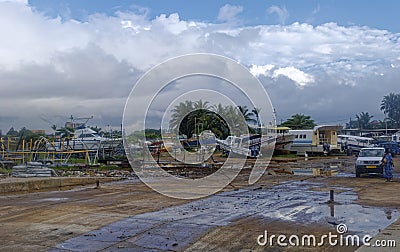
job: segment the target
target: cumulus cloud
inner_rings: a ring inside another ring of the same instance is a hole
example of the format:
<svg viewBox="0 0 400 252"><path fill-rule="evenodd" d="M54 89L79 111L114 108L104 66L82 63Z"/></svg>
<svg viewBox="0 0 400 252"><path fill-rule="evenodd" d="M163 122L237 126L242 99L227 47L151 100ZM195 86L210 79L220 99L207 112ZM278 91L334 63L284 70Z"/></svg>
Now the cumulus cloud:
<svg viewBox="0 0 400 252"><path fill-rule="evenodd" d="M292 67L283 67L285 68L280 68L274 71L273 77L284 76L285 76L294 81L298 86L302 87L314 82L314 77L296 68Z"/></svg>
<svg viewBox="0 0 400 252"><path fill-rule="evenodd" d="M275 66L271 64L264 65L258 66L253 64L250 68L249 70L254 76L259 77L260 75L269 76L271 71Z"/></svg>
<svg viewBox="0 0 400 252"><path fill-rule="evenodd" d="M313 76L302 71L294 67L290 67L276 68L274 65L270 64L258 66L253 64L250 68L249 70L253 75L257 77L262 76L269 77L273 79L276 79L282 76L286 77L291 80L300 88L313 83L315 81Z"/></svg>
<svg viewBox="0 0 400 252"><path fill-rule="evenodd" d="M221 54L235 59L250 68L252 74L258 76L267 89L278 112L278 117L290 117L291 113L308 113L318 120L327 117L348 117L362 111L368 111L379 119L379 100L389 92L400 92L398 86L400 58L400 35L386 31L356 26L346 27L331 23L314 26L307 24L240 26L230 23L211 23L182 20L178 14L162 15L150 20L145 13L119 12L112 16L101 14L90 15L85 22L68 19L50 18L24 4L12 4L0 1L0 33L2 38L0 42L0 129L7 130L11 127L45 128L50 126L38 117L45 112L47 118L66 118L72 114L77 116L98 115L100 125L120 125L125 100L137 79L150 68L169 58L188 53L207 52ZM227 6L221 8L219 21L227 21L236 17L242 10L241 6ZM364 102L353 105L355 97L361 97L365 96ZM338 105L346 109L338 112Z"/></svg>
<svg viewBox="0 0 400 252"><path fill-rule="evenodd" d="M280 7L275 5L273 5L267 9L267 11L269 14L273 14L275 13L278 17L278 21L279 19L280 24L285 24L286 21L289 16L289 12L287 10L285 6Z"/></svg>
<svg viewBox="0 0 400 252"><path fill-rule="evenodd" d="M228 22L231 21L235 21L237 17L237 15L241 13L243 11L243 7L242 6L238 6L227 4L220 8L217 19L220 21Z"/></svg>

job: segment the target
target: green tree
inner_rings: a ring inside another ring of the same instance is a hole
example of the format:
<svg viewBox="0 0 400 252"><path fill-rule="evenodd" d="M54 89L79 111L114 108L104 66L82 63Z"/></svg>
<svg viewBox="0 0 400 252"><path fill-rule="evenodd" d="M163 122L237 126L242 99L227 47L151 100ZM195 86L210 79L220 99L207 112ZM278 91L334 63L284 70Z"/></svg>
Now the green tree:
<svg viewBox="0 0 400 252"><path fill-rule="evenodd" d="M296 115L292 115L292 117L288 119L280 125L289 127L293 129L311 129L315 126L316 126L315 122L311 118L310 116L307 116L303 114L294 114Z"/></svg>
<svg viewBox="0 0 400 252"><path fill-rule="evenodd" d="M18 130L17 132L12 126L9 131L8 131L6 135L9 136L18 136L19 132L18 134Z"/></svg>
<svg viewBox="0 0 400 252"><path fill-rule="evenodd" d="M242 107L242 113L239 108L232 106L224 106L221 104L209 106L209 102L200 100L195 102L187 101L180 103L172 109L170 124L170 129L178 130L179 134L183 134L190 138L194 134L199 134L205 130L211 130L218 138L223 139L232 134L239 134L242 132L243 126L247 127L247 125L244 121L242 115L244 111L249 121L251 121L251 114L246 107ZM231 125L233 132L230 132L228 125Z"/></svg>
<svg viewBox="0 0 400 252"><path fill-rule="evenodd" d="M239 111L240 111L243 116L243 117L247 123L256 124L258 120L254 119L254 117L255 116L253 112L249 111L249 110L246 105L242 106L238 106Z"/></svg>
<svg viewBox="0 0 400 252"><path fill-rule="evenodd" d="M390 127L400 127L400 94L389 93L391 94L384 96L380 106L380 110L384 112L386 117L390 119L389 121Z"/></svg>
<svg viewBox="0 0 400 252"><path fill-rule="evenodd" d="M358 115L356 115L357 123L358 127L362 130L363 129L371 129L370 120L374 117L367 112L362 112Z"/></svg>
<svg viewBox="0 0 400 252"><path fill-rule="evenodd" d="M188 136L189 137L188 133L192 131L191 127L192 126L188 124L188 115L194 110L194 106L192 101L184 101L186 102L181 102L171 110L172 114L171 117L169 124L171 129L178 129L179 127L179 134L184 134Z"/></svg>

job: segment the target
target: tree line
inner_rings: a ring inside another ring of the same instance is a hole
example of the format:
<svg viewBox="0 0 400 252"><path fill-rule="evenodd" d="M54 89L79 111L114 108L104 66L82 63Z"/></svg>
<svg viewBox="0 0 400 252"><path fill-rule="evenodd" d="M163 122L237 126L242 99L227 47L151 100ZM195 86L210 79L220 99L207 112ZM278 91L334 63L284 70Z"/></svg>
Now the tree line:
<svg viewBox="0 0 400 252"><path fill-rule="evenodd" d="M211 130L218 138L223 139L230 135L238 135L245 127L252 133L257 133L258 129L261 125L259 115L260 109L254 108L250 110L247 106L234 106L230 105L224 106L221 104L211 106L208 101L199 100L194 102L190 101L181 102L172 109L171 119L169 120L170 129L176 130L180 135L184 135L189 138L199 134L205 130ZM228 125L232 128L230 130Z"/></svg>
<svg viewBox="0 0 400 252"><path fill-rule="evenodd" d="M371 115L367 112L362 112L356 115L355 120L350 119L349 123L346 123L346 128L357 128L362 130L365 129L371 129L394 128L400 128L400 94L391 93L385 96L384 96L382 100L380 105L380 109L385 115L384 120L377 120L371 121L374 115Z"/></svg>

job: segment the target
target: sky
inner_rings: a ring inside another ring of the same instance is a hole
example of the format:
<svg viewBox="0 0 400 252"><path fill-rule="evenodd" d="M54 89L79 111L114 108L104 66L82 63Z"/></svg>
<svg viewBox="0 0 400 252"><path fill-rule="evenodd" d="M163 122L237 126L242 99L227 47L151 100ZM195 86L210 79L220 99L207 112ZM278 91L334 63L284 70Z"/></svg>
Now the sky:
<svg viewBox="0 0 400 252"><path fill-rule="evenodd" d="M216 53L236 60L246 67L260 80L270 97L277 114L278 123L297 113L309 115L319 124L344 124L361 112L369 112L376 119L384 119L379 107L382 97L392 92L400 94L400 16L397 12L400 8L400 1L325 0L283 1L195 1L112 1L80 1L20 0L10 1L0 0L0 106L0 129L5 133L11 128L44 129L51 133L50 127L54 124L60 128L69 117L94 117L89 123L103 128L120 126L126 99L137 80L152 67L170 58L190 53Z"/></svg>

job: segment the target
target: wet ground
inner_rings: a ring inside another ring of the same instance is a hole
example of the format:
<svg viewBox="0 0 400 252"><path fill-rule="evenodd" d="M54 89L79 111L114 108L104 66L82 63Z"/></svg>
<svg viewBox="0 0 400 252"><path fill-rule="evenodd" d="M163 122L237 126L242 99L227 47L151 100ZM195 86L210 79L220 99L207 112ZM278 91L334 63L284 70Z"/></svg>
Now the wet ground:
<svg viewBox="0 0 400 252"><path fill-rule="evenodd" d="M267 229L273 233L298 234L302 233L321 234L336 230L336 225L343 223L347 225L348 233L363 235L374 235L400 217L400 195L394 192L400 191L400 184L398 179L391 183L387 183L379 176L365 176L361 178L354 178L354 157L341 157L291 161L273 161L270 169L290 167L334 167L340 172L334 177L317 177L282 174L264 175L256 185L246 186L249 170L243 171L236 181L221 193L199 200L187 201L168 198L154 192L136 180L132 180L104 185L99 189L84 187L62 192L47 192L24 195L12 195L0 197L0 237L4 242L0 247L1 251L29 251L33 250L72 251L162 251L174 250L209 251L265 250L282 251L279 247L263 247L257 244L257 237ZM328 203L330 190L334 190L334 202ZM301 248L313 251L319 251L331 248ZM396 164L396 175L400 171ZM355 247L346 250L354 251Z"/></svg>
<svg viewBox="0 0 400 252"><path fill-rule="evenodd" d="M339 192L335 195L339 200L330 205L327 201L330 195L325 192L312 190L319 187L320 183L311 183L307 181L287 181L271 188L253 187L218 194L210 197L185 204L171 207L156 211L133 216L71 239L57 246L53 251L99 250L110 251L125 249L130 251L181 250L186 248L200 237L216 227L229 226L236 220L250 217L254 218L286 221L295 225L301 225L334 226L343 223L347 224L349 233L361 235L376 235L379 230L386 227L400 216L398 209L390 211L390 219L386 208L366 207L356 204L357 196L350 188L333 188Z"/></svg>

